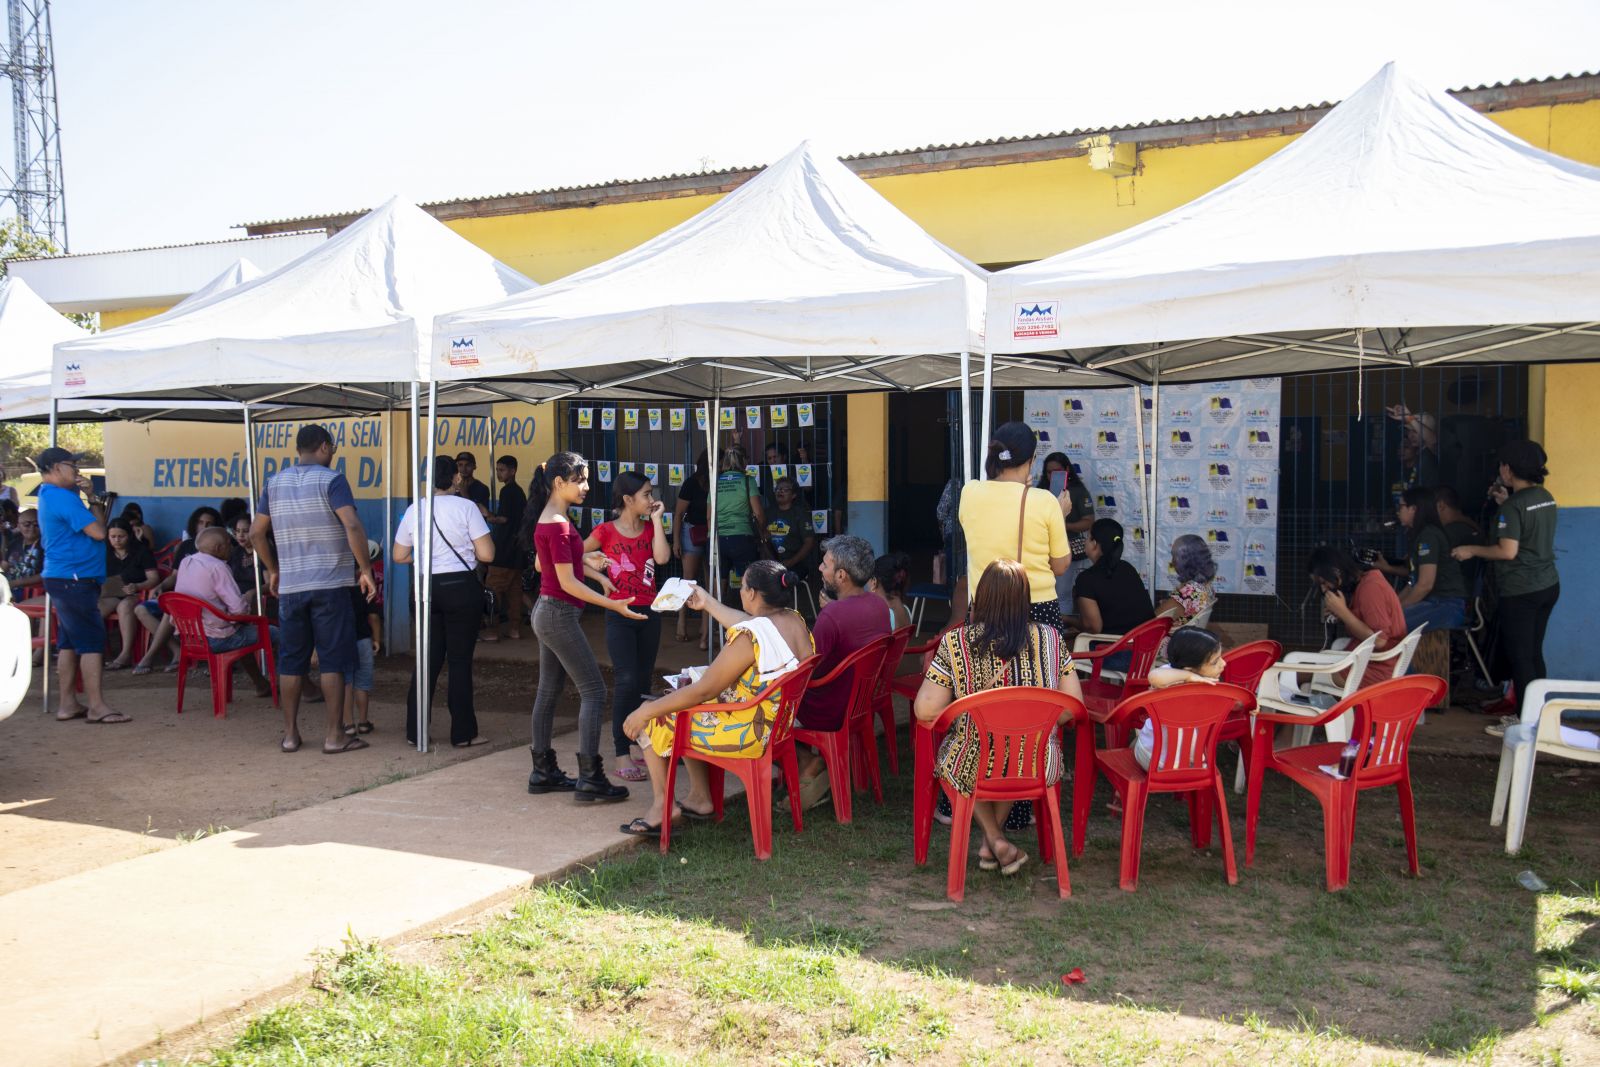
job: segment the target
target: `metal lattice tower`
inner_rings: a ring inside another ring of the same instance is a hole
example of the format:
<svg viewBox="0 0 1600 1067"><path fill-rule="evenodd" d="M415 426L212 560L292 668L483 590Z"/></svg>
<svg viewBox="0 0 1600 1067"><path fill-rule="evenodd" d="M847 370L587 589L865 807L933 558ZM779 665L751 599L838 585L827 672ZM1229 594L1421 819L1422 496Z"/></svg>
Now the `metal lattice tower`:
<svg viewBox="0 0 1600 1067"><path fill-rule="evenodd" d="M14 146L14 169L8 173L0 166L0 201L10 200L24 228L51 241L61 252L68 250L67 228L49 0L7 0L8 34L0 58L0 75L9 80L13 106Z"/></svg>

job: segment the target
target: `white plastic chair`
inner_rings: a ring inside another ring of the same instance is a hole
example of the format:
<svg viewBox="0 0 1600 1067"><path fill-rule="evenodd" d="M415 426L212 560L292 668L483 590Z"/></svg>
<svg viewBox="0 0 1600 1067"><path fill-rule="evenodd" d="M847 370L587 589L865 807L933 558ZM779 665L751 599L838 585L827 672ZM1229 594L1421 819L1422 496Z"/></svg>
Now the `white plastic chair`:
<svg viewBox="0 0 1600 1067"><path fill-rule="evenodd" d="M0 577L0 721L8 718L22 702L31 683L32 651L32 631L29 618L12 605L12 590L4 577Z"/></svg>
<svg viewBox="0 0 1600 1067"><path fill-rule="evenodd" d="M1374 651L1368 658L1368 666L1374 663L1392 662L1391 678L1407 675L1426 626L1424 622L1393 647L1381 653ZM1348 694L1347 687L1335 684L1331 674L1315 674L1310 689L1327 697L1341 699ZM1353 723L1353 712L1326 726L1326 732L1329 741L1344 741L1349 739ZM1342 651L1341 643L1336 643L1333 651Z"/></svg>
<svg viewBox="0 0 1600 1067"><path fill-rule="evenodd" d="M1573 710L1600 710L1600 682L1543 679L1532 683L1522 698L1519 723L1507 727L1504 735L1490 826L1506 825L1505 851L1512 856L1519 851L1523 841L1532 787L1536 752L1589 763L1600 763L1600 751L1576 747L1563 741L1561 733L1561 714ZM1593 694L1588 699L1568 694ZM1510 818L1505 818L1509 800ZM1562 694L1552 699L1551 692Z"/></svg>
<svg viewBox="0 0 1600 1067"><path fill-rule="evenodd" d="M1343 652L1291 653L1278 663L1267 668L1258 686L1258 707L1282 713L1313 717L1354 693L1358 688L1379 636L1374 633L1353 648ZM1284 673L1307 673L1309 668L1315 672L1311 684L1296 687L1293 698L1283 699L1279 678ZM1347 715L1325 726L1329 741L1348 741L1352 717ZM1310 743L1313 728L1295 726L1291 732L1291 745L1298 746ZM1333 675L1345 672L1345 680L1341 686L1333 683Z"/></svg>

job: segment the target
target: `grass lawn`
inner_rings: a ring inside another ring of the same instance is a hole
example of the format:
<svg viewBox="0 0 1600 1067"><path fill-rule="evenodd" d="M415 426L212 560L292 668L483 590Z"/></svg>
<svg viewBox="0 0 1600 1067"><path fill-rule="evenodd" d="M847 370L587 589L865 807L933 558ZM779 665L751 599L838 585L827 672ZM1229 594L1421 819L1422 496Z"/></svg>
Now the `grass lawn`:
<svg viewBox="0 0 1600 1067"><path fill-rule="evenodd" d="M724 825L686 829L668 857L643 848L566 883L531 890L512 912L473 929L390 950L356 943L326 962L306 994L251 1021L228 1046L197 1058L224 1064L317 1064L992 1063L1406 1063L1445 1057L1479 1063L1600 1063L1600 772L1540 764L1528 848L1513 860L1486 822L1496 765L1487 759L1414 755L1424 877L1408 878L1392 790L1363 796L1349 891L1323 891L1320 812L1310 796L1269 774L1256 865L1226 886L1219 852L1193 852L1178 801L1160 797L1149 812L1139 892L1116 888L1118 823L1105 813L1102 783L1085 855L1072 864L1074 897L1059 902L1049 873L1035 861L1013 880L971 869L964 905L944 902L947 833L937 826L928 867L910 865L908 770L881 809L858 797L856 825L842 828L821 808L797 837L780 822L772 862L753 863L741 799ZM1539 895L1518 887L1515 875L1530 867L1552 887ZM1243 803L1229 794L1242 865ZM1060 977L1078 966L1089 980L1068 988Z"/></svg>

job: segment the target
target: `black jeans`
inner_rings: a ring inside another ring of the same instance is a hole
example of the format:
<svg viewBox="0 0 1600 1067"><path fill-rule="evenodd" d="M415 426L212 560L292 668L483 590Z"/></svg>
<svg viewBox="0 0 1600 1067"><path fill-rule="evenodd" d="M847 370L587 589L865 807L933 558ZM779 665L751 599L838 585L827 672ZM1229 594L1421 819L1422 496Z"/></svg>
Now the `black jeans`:
<svg viewBox="0 0 1600 1067"><path fill-rule="evenodd" d="M1560 585L1556 584L1546 589L1527 594L1500 597L1498 608L1498 618L1501 648L1511 668L1517 700L1521 700L1532 682L1546 677L1543 647L1549 620L1560 593Z"/></svg>
<svg viewBox="0 0 1600 1067"><path fill-rule="evenodd" d="M447 702L451 720L450 739L452 744L463 744L477 737L478 729L474 706L472 681L473 653L483 613L483 598L480 585L471 573L462 572L431 577L430 644L428 687L430 695L435 691L440 671L448 659L449 666ZM414 669L408 688L406 734L409 742L416 744L416 689L417 677Z"/></svg>
<svg viewBox="0 0 1600 1067"><path fill-rule="evenodd" d="M616 756L621 757L628 755L630 742L622 730L624 720L650 694L662 627L662 616L646 606L634 609L648 616L644 621L634 621L610 612L605 617L605 635L608 652L613 668L613 720L612 729Z"/></svg>

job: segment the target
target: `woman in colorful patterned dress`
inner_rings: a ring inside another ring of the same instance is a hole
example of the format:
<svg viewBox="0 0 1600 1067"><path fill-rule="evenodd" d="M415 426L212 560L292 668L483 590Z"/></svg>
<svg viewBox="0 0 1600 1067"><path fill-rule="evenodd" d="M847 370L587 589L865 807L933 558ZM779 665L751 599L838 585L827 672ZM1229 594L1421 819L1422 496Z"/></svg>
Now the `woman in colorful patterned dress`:
<svg viewBox="0 0 1600 1067"><path fill-rule="evenodd" d="M1218 598L1212 586L1218 570L1206 541L1195 534L1184 534L1174 539L1171 554L1173 568L1178 584L1171 595L1156 606L1156 615L1173 612L1173 630L1193 624L1194 620L1212 608Z"/></svg>
<svg viewBox="0 0 1600 1067"><path fill-rule="evenodd" d="M1030 619L1030 584L1027 570L1015 560L1000 558L990 563L981 576L967 623L946 633L936 650L914 704L915 716L922 722L934 722L955 699L991 689L1014 686L1035 686L1057 689L1081 700L1081 690L1059 628ZM980 740L969 715L961 715L952 723L938 755L934 774L963 796L970 796L975 786ZM978 802L973 809L985 837L979 853L979 868L1014 875L1030 858L1005 838L1002 825L1010 806L1001 802ZM1045 771L1048 784L1058 783L1063 762L1057 738L1051 737ZM1063 711L1060 722L1065 723L1071 714Z"/></svg>
<svg viewBox="0 0 1600 1067"><path fill-rule="evenodd" d="M623 732L640 745L652 787L652 804L646 814L619 828L623 833L641 836L659 834L662 818L707 818L712 811L707 764L694 760L685 761L691 788L683 803L673 806L665 795L666 762L674 748L676 712L708 702L739 703L755 698L815 650L806 622L790 605L801 577L769 559L750 563L738 591L743 611L721 605L698 588L685 606L694 611L705 611L726 628L726 644L699 680L639 707L624 721ZM750 708L734 713L700 712L692 717L690 747L698 752L730 758L758 758L765 751L778 703L770 697Z"/></svg>

